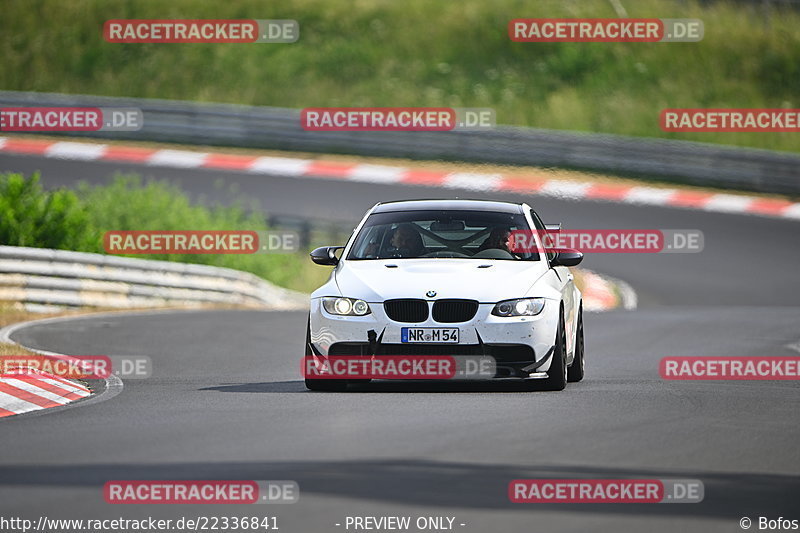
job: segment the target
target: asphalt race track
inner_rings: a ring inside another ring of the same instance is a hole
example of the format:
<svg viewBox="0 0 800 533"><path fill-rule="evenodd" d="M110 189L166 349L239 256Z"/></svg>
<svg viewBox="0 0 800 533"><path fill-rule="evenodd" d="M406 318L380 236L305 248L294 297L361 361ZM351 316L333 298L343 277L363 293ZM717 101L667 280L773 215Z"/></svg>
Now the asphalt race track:
<svg viewBox="0 0 800 533"><path fill-rule="evenodd" d="M36 416L22 416L0 422L0 502L20 517L81 518L275 515L285 532L342 531L346 515L454 516L455 530L467 533L559 531L740 531L741 516L800 519L799 384L789 381L663 381L658 374L658 361L665 356L797 356L800 329L798 221L607 203L317 179L281 178L202 170L144 168L114 163L68 161L2 154L0 170L40 171L46 187L105 181L120 169L171 180L198 197L225 203L230 195L214 185L218 179L259 200L268 212L355 222L375 201L427 197L487 197L528 201L547 222L561 222L570 229L623 228L701 229L705 234L705 250L698 254L593 255L583 265L627 281L639 295L639 309L586 315L587 379L558 393L522 392L512 385L370 384L346 393L307 393L298 375L306 322L304 313L211 311L89 317L21 329L13 339L30 347L73 354L146 355L153 359L153 378L126 381L122 393L110 400ZM298 504L268 506L175 506L109 505L102 500L105 481L127 479L241 479L298 481L301 493ZM507 496L508 482L518 478L697 478L705 484L705 500L696 504L511 504Z"/></svg>

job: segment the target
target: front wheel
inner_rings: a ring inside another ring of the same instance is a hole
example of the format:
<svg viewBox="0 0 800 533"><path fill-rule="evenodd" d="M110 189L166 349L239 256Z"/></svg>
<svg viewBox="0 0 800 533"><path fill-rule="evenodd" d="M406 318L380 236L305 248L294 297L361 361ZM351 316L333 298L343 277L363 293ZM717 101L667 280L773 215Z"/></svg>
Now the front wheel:
<svg viewBox="0 0 800 533"><path fill-rule="evenodd" d="M327 379L311 379L305 378L305 385L307 389L314 391L339 392L345 391L347 386L347 382L343 380Z"/></svg>
<svg viewBox="0 0 800 533"><path fill-rule="evenodd" d="M582 308L579 312L576 335L575 352L575 356L573 362L568 369L568 382L580 382L584 377L585 358L584 337L582 313Z"/></svg>

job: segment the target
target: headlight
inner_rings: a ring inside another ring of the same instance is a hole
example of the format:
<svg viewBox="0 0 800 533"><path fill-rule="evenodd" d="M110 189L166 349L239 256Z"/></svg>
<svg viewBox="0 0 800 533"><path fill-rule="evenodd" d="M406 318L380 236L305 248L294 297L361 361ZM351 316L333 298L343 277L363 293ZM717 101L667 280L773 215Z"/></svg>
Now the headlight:
<svg viewBox="0 0 800 533"><path fill-rule="evenodd" d="M508 300L497 303L492 310L492 315L504 317L519 316L531 316L538 315L543 310L545 303L545 298L524 298L520 299Z"/></svg>
<svg viewBox="0 0 800 533"><path fill-rule="evenodd" d="M328 313L336 315L361 316L368 315L371 311L367 302L362 300L343 297L324 297L322 300L323 307Z"/></svg>

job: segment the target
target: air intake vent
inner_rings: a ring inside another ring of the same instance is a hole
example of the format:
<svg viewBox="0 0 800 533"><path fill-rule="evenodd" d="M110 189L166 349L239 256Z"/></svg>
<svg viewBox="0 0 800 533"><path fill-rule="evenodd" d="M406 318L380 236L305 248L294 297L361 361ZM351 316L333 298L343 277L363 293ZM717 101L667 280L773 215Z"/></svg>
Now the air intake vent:
<svg viewBox="0 0 800 533"><path fill-rule="evenodd" d="M392 320L398 322L413 323L417 323L426 321L428 317L428 305L425 300L417 299L398 299L394 300L388 300L384 302L384 308L388 317Z"/></svg>
<svg viewBox="0 0 800 533"><path fill-rule="evenodd" d="M478 308L478 302L474 300L448 299L443 299L435 302L433 306L433 317L434 321L442 323L452 323L465 322L471 320L477 312Z"/></svg>

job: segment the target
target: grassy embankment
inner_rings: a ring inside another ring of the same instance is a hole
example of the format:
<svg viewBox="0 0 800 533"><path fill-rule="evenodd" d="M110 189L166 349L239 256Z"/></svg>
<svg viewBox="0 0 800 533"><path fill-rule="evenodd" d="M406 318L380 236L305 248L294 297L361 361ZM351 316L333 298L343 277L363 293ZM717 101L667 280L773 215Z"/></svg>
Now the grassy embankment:
<svg viewBox="0 0 800 533"><path fill-rule="evenodd" d="M4 3L0 26L0 89L210 101L300 108L308 106L423 106L494 107L498 123L652 137L674 138L800 152L797 133L663 133L658 126L659 111L668 107L756 107L797 108L800 83L800 11L789 8L766 10L762 3L680 0L621 0L629 17L702 18L706 37L700 43L511 43L506 26L512 18L617 17L610 1L514 0L444 2L371 0L340 2L318 0L272 3L259 0L207 3L190 0L83 1L15 0ZM107 44L102 37L103 21L116 18L221 18L298 19L302 38L294 44Z"/></svg>

